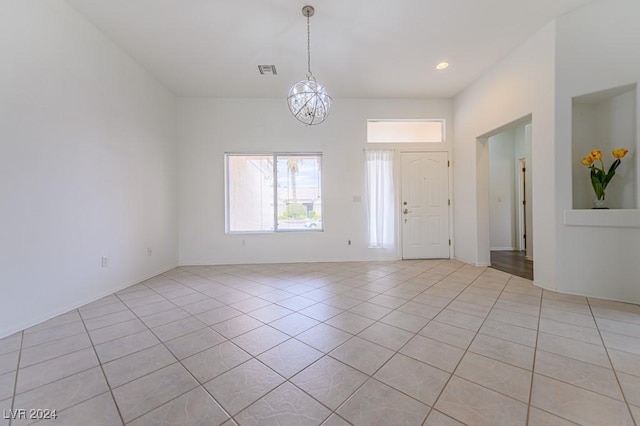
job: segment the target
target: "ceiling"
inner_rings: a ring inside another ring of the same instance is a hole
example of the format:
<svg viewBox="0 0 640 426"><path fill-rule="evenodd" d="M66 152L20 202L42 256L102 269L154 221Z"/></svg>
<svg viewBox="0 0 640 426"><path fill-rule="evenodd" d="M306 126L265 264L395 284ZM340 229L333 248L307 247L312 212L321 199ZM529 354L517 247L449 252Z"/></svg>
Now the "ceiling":
<svg viewBox="0 0 640 426"><path fill-rule="evenodd" d="M454 96L554 17L587 3L592 0L243 0L67 0L71 5L173 92L180 96L284 98L293 82L306 78L306 19L300 11L305 4L312 4L317 10L311 20L311 70L334 98L417 98ZM278 75L259 75L258 64L275 64ZM443 60L452 64L446 71L437 71L434 67Z"/></svg>

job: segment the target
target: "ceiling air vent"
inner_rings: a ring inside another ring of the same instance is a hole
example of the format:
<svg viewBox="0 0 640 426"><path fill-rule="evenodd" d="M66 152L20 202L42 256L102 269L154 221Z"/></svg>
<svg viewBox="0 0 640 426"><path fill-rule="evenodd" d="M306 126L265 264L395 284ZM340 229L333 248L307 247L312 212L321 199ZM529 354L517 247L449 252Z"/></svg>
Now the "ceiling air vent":
<svg viewBox="0 0 640 426"><path fill-rule="evenodd" d="M276 75L277 73L275 65L258 65L258 69L261 75L269 74Z"/></svg>

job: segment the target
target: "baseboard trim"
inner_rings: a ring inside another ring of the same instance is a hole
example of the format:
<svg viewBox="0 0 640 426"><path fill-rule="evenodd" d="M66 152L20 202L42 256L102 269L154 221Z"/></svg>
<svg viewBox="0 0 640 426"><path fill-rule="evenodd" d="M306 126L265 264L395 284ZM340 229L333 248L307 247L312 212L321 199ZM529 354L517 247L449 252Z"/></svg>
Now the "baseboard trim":
<svg viewBox="0 0 640 426"><path fill-rule="evenodd" d="M533 282L532 280L532 284L538 287L548 291L558 292L559 293L555 288L548 285L543 284L535 281L535 278Z"/></svg>
<svg viewBox="0 0 640 426"><path fill-rule="evenodd" d="M471 265L477 267L487 267L491 266L490 263L480 262L475 262L471 261L458 257L455 256L451 259L456 260L462 262L466 264Z"/></svg>
<svg viewBox="0 0 640 426"><path fill-rule="evenodd" d="M26 321L7 329L0 330L0 339L21 331L71 311L89 303L93 302L122 290L126 288L156 276L176 268L178 265L163 268L157 272L146 275L139 279L131 281L119 286L114 290L110 290L106 292L102 292L95 296L86 299L80 302L73 303L45 315L41 316L34 320Z"/></svg>
<svg viewBox="0 0 640 426"><path fill-rule="evenodd" d="M318 259L308 260L273 260L249 261L246 260L240 261L181 261L178 265L178 267L199 266L216 266L231 265L254 264L272 264L289 263L293 264L302 263L335 263L358 262L383 262L404 260L400 257L394 256L384 256L386 257L373 258L355 258L349 259L339 258Z"/></svg>
<svg viewBox="0 0 640 426"><path fill-rule="evenodd" d="M548 291L552 291L556 293L561 294L590 298L610 301L631 304L640 304L640 300L626 300L598 295L592 294L588 292L564 291L559 291L556 289L550 288L546 286L534 282L534 286L535 285Z"/></svg>

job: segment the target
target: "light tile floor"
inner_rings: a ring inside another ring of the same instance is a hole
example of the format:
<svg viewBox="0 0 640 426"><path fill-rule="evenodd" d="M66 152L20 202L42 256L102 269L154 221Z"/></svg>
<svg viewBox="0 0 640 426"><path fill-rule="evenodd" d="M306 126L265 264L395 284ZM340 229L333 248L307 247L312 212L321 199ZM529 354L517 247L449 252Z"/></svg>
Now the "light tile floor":
<svg viewBox="0 0 640 426"><path fill-rule="evenodd" d="M640 422L640 306L559 294L538 289L528 281L491 269L473 267L454 261L410 261L180 267L4 339L0 340L0 408L4 410L0 426L30 424L29 419L5 420L20 409L57 409L57 420L41 420L43 425L177 425L181 424L300 425L386 424L393 425L567 425L571 424L630 425Z"/></svg>

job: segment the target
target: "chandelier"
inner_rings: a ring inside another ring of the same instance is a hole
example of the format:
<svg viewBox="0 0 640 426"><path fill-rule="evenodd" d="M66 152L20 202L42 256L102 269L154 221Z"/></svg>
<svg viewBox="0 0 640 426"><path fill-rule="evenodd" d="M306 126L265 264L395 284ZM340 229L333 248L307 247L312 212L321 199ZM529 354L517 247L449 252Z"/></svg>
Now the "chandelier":
<svg viewBox="0 0 640 426"><path fill-rule="evenodd" d="M287 99L289 108L294 117L300 121L308 125L315 125L323 122L328 117L332 102L332 98L328 94L324 86L319 83L312 74L311 70L310 39L310 22L309 18L314 15L314 8L311 6L305 6L302 10L303 16L307 17L307 37L308 69L305 80L298 81L290 88Z"/></svg>

